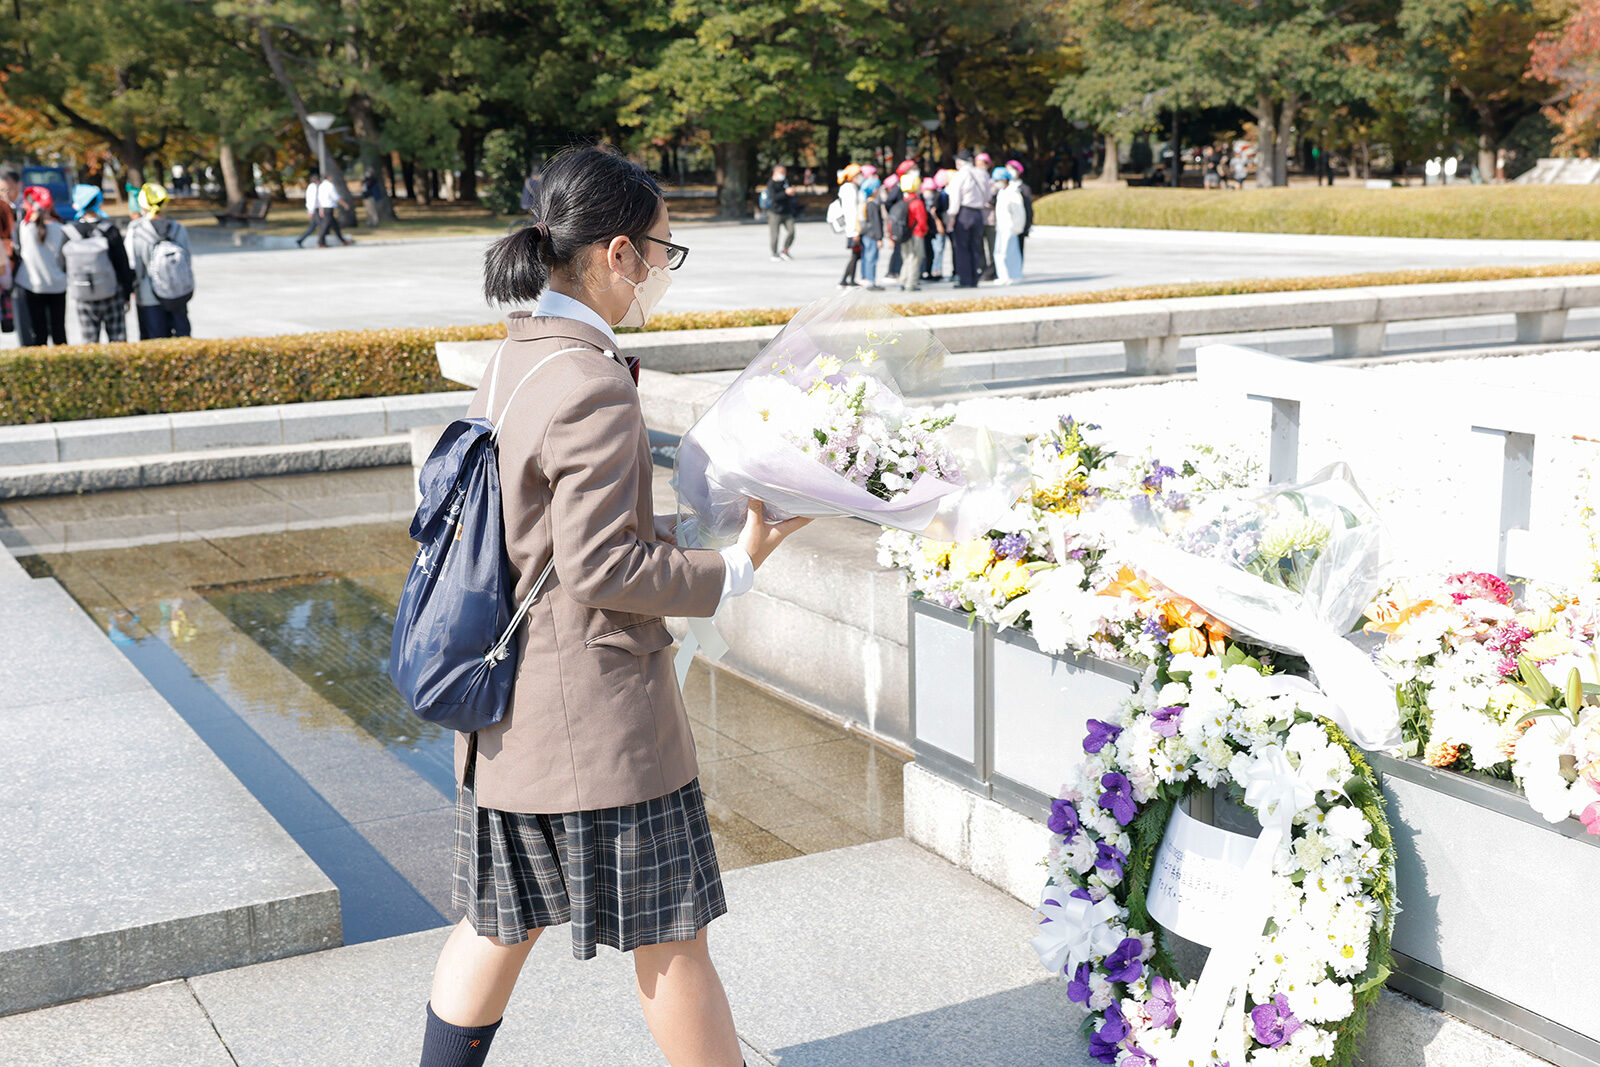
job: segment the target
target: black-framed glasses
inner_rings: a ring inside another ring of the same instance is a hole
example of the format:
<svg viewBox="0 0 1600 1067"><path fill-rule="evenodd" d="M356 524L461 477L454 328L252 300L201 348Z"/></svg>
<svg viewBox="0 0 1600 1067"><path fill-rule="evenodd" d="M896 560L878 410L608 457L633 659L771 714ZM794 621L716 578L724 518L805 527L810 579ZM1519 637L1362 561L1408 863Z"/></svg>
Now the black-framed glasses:
<svg viewBox="0 0 1600 1067"><path fill-rule="evenodd" d="M648 235L641 235L644 240L663 245L667 250L667 266L669 270L677 270L685 263L690 248Z"/></svg>

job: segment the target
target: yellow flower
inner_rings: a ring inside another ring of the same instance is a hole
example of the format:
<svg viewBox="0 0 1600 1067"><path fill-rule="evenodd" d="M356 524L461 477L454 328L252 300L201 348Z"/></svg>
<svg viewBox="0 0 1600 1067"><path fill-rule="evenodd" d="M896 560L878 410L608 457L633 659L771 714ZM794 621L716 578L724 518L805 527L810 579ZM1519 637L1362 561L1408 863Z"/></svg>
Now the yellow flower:
<svg viewBox="0 0 1600 1067"><path fill-rule="evenodd" d="M1537 662L1546 662L1572 652L1575 646L1571 639L1557 633L1542 633L1525 642L1521 647L1522 654Z"/></svg>
<svg viewBox="0 0 1600 1067"><path fill-rule="evenodd" d="M999 562L989 570L989 577L999 596L1008 599L1018 596L1027 590L1030 575L1026 566L1014 560L1007 559Z"/></svg>
<svg viewBox="0 0 1600 1067"><path fill-rule="evenodd" d="M923 560L929 566L940 568L946 568L950 565L951 551L954 546L949 542L929 540L924 540L921 545L921 552Z"/></svg>
<svg viewBox="0 0 1600 1067"><path fill-rule="evenodd" d="M950 555L950 567L953 572L966 576L977 576L982 574L994 559L992 544L988 538L980 537L961 542L954 547Z"/></svg>
<svg viewBox="0 0 1600 1067"><path fill-rule="evenodd" d="M836 373L841 370L843 365L841 360L836 357L830 356L819 356L817 360L817 367L820 373L824 375L828 375Z"/></svg>
<svg viewBox="0 0 1600 1067"><path fill-rule="evenodd" d="M1534 610L1530 609L1520 612L1515 616L1516 622L1534 634L1540 634L1553 628L1555 624L1555 612L1549 609Z"/></svg>

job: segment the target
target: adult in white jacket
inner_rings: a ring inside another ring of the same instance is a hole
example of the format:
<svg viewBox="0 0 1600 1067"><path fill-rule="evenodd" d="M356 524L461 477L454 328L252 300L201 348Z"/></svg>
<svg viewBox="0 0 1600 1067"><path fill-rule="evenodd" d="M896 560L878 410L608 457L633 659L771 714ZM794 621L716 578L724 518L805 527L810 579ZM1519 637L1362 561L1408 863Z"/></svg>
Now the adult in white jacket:
<svg viewBox="0 0 1600 1067"><path fill-rule="evenodd" d="M861 169L859 165L852 163L839 172L840 185L838 199L843 215L849 257L839 284L843 288L857 285L856 274L862 251L861 234L863 200L860 189Z"/></svg>
<svg viewBox="0 0 1600 1067"><path fill-rule="evenodd" d="M67 280L64 250L66 234L54 214L53 199L48 189L41 186L28 186L24 195L26 213L17 230L17 245L20 263L14 279L28 312L20 321L22 329L19 341L22 346L63 345L67 343L65 320Z"/></svg>
<svg viewBox="0 0 1600 1067"><path fill-rule="evenodd" d="M1020 236L1026 225L1026 210L1021 189L1007 166L995 167L992 176L998 190L995 207L996 221L995 261L996 269L996 285L1010 285L1022 278L1022 260Z"/></svg>

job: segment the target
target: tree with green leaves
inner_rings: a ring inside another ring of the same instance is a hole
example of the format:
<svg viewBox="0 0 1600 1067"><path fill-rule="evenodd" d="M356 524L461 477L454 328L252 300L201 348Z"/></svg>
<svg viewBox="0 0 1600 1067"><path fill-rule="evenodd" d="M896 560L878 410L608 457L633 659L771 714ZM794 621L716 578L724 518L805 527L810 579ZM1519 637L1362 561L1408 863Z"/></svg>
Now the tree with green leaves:
<svg viewBox="0 0 1600 1067"><path fill-rule="evenodd" d="M1159 110L1209 104L1213 92L1190 54L1197 30L1193 16L1183 5L1139 0L1070 0L1067 13L1074 26L1075 68L1057 82L1051 100L1067 116L1090 124L1105 137L1105 167L1101 180L1114 181L1119 177L1119 145L1159 127Z"/></svg>
<svg viewBox="0 0 1600 1067"><path fill-rule="evenodd" d="M1378 31L1372 17L1384 6L1377 0L1256 0L1249 4L1233 0L1192 0L1186 5L1196 18L1192 55L1201 75L1215 86L1217 102L1241 105L1253 114L1258 127L1258 185L1287 185L1293 122L1303 106L1312 101L1335 103L1360 98L1371 88L1370 71L1353 61L1352 53Z"/></svg>
<svg viewBox="0 0 1600 1067"><path fill-rule="evenodd" d="M1489 179L1495 175L1497 151L1519 122L1534 115L1555 90L1553 83L1528 74L1530 47L1541 34L1552 31L1562 23L1568 6L1564 0L1404 0L1397 17L1407 47L1406 66L1428 96L1459 94L1475 137L1479 172Z"/></svg>
<svg viewBox="0 0 1600 1067"><path fill-rule="evenodd" d="M142 0L137 4L114 0L66 0L54 3L14 3L12 18L0 20L0 62L8 72L5 89L10 103L33 109L57 123L100 138L123 165L130 183L145 182L148 160L184 129L194 109L193 80L181 75L197 66L197 53L204 39L205 10L182 0Z"/></svg>

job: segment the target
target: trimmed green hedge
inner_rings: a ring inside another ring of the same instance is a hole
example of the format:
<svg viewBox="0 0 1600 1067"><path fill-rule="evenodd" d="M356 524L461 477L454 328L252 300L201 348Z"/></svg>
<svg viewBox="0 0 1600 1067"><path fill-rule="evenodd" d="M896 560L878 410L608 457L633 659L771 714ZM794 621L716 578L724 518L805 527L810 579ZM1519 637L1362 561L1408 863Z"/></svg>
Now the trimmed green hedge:
<svg viewBox="0 0 1600 1067"><path fill-rule="evenodd" d="M1034 203L1037 224L1149 229L1444 238L1514 239L1600 239L1600 198L1593 186L1457 186L1411 187L1371 190L1352 184L1327 187L1307 186L1229 191L1127 187L1088 188L1051 194Z"/></svg>
<svg viewBox="0 0 1600 1067"><path fill-rule="evenodd" d="M463 388L439 375L434 342L496 339L505 336L502 323L473 326L312 333L258 338L183 339L11 350L0 355L0 425L430 392ZM1016 296L999 296L899 304L900 311L922 315L1093 304L1136 300L1348 288L1353 287L1600 274L1600 262L1535 266L1395 271L1332 276L1203 282ZM652 319L645 332L784 324L797 311L794 307L666 314Z"/></svg>
<svg viewBox="0 0 1600 1067"><path fill-rule="evenodd" d="M341 331L261 338L181 339L14 350L0 357L0 425L426 392L462 388L440 376L433 342L503 336L503 328L483 327Z"/></svg>

